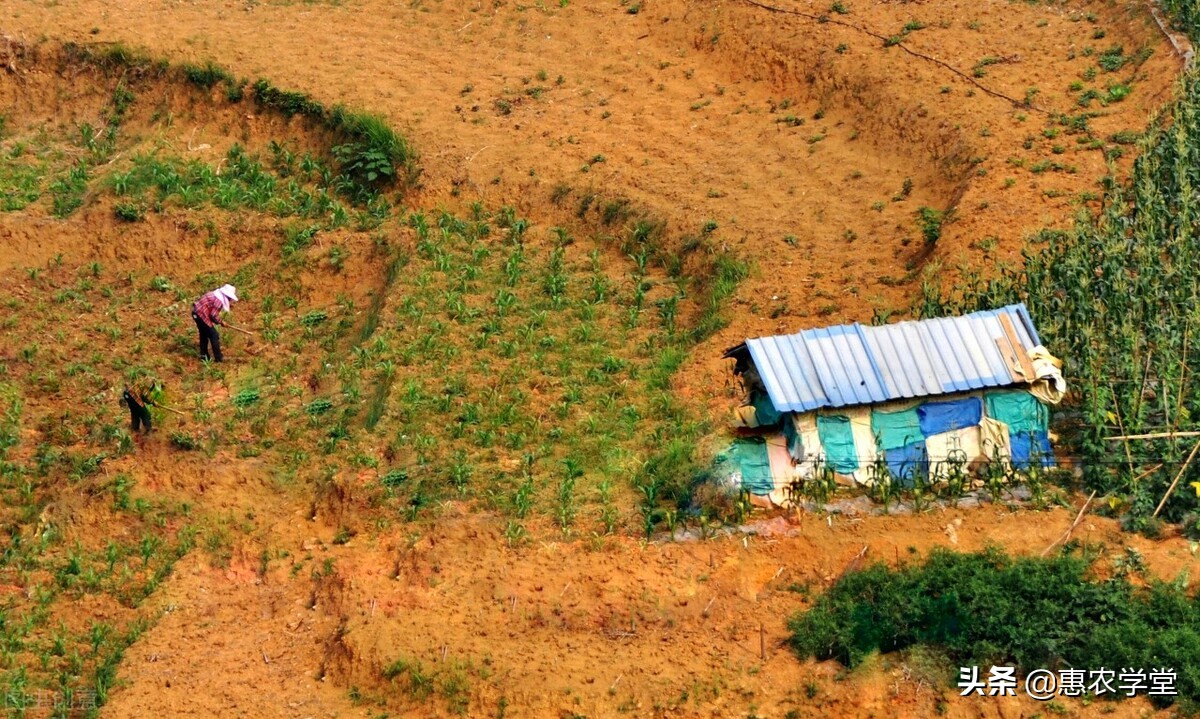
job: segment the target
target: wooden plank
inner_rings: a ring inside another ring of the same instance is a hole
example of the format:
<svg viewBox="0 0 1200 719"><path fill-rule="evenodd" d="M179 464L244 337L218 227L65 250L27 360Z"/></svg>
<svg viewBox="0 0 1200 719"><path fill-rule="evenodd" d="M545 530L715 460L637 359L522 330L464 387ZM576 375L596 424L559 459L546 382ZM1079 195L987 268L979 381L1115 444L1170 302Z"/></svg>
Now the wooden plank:
<svg viewBox="0 0 1200 719"><path fill-rule="evenodd" d="M1021 372L1028 382L1032 382L1037 379L1035 375L1032 363L1026 351L1020 342L1017 336L1010 317L1003 313L998 313L998 317L1006 337L1011 344L1016 358L1020 365Z"/></svg>
<svg viewBox="0 0 1200 719"><path fill-rule="evenodd" d="M995 341L997 348L1005 362L1011 377L1018 381L1021 378L1023 371L1011 346L1005 337L997 337Z"/></svg>

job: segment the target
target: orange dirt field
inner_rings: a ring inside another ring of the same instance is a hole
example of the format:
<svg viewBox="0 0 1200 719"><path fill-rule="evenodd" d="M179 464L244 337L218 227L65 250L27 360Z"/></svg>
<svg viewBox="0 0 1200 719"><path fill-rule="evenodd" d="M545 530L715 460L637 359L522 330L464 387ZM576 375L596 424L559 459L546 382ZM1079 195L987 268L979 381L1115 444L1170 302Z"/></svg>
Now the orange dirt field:
<svg viewBox="0 0 1200 719"><path fill-rule="evenodd" d="M603 1L315 0L9 0L0 23L0 44L8 44L0 90L10 128L77 123L101 112L87 76L52 72L12 48L119 42L176 62L216 62L234 73L384 116L418 149L422 174L406 205L425 209L512 205L533 223L536 245L553 225L587 220L578 209L585 195L627 199L678 237L701 235L750 262L751 273L728 304L729 325L695 347L670 385L673 394L718 425L740 393L719 353L747 337L907 311L924 277L1017 262L1029 234L1096 209L1114 135L1140 132L1170 98L1182 63L1141 2L1078 0L1063 2L847 0L845 15L818 1L776 0L780 9L830 17L825 23L748 2L679 0ZM282 470L229 444L204 457L175 450L159 432L128 455L105 460L102 476L130 475L139 494L218 522L231 539L224 559L199 549L185 555L138 609L156 620L125 653L101 717L873 717L1034 717L1049 711L1032 699L962 699L936 670L895 654L854 669L799 659L786 647L787 619L836 579L865 547L867 560L899 562L941 546L1038 554L1070 527L1083 497L1041 511L989 504L976 510L936 509L914 516L753 515L749 526L700 541L641 540L634 532L560 534L545 516L529 521L529 541L512 546L498 513L451 499L421 523L372 523L372 508L352 466L340 468L334 497L278 479ZM189 276L252 260L274 224L251 218L232 243L206 249L197 238L204 210L179 210L137 225L118 224L106 199L65 219L55 219L41 206L0 214L0 298L11 309L48 303L68 271L98 261L120 274ZM216 163L234 141L259 146L295 127L277 118L237 115L178 94L163 102L177 122L151 140ZM1121 532L1114 520L1089 515L1073 536L1105 547L1101 565L1133 546L1145 557L1148 575L1168 579L1200 570L1193 544L1169 532L1156 541ZM1096 63L1093 54L1114 45L1147 53L1120 73L1086 82L1128 84L1129 96L1091 108L1090 135L1074 134L1059 118L1083 112L1073 85ZM25 318L0 330L0 360L15 368L6 377L29 381L36 368L18 368L17 350L31 338L68 349L104 342L82 311L58 331ZM96 548L120 531L74 483L42 513L71 543ZM366 306L383 270L346 230L352 257L337 278L297 278L312 307L346 294ZM50 392L26 397L27 412L45 422L27 427L15 456L28 461L59 415L86 398ZM1140 700L1054 705L1068 716L1141 717L1156 712ZM248 356L282 364L290 350L231 341L229 374ZM148 339L169 308L152 305L144 318L104 316ZM433 678L429 692L382 674L400 659ZM922 206L949 214L939 240L926 244L916 216ZM114 602L100 599L71 608L78 619L124 616ZM232 391L212 381L196 407L216 408ZM26 268L60 265L40 282ZM1127 172L1134 145L1111 165ZM251 317L262 307L250 299L236 313ZM156 529L170 539L177 517ZM891 47L865 31L902 40Z"/></svg>

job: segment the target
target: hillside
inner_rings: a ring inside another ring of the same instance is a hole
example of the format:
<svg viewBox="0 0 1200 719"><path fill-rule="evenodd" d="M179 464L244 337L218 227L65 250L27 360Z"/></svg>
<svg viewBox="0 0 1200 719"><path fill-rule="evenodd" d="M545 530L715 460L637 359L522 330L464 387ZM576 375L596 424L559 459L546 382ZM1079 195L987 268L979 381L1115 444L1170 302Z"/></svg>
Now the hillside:
<svg viewBox="0 0 1200 719"><path fill-rule="evenodd" d="M865 545L871 558L894 563L941 546L1038 554L1069 526L1082 499L1064 493L1060 507L948 509L912 517L764 517L726 500L690 512L691 481L723 437L723 416L739 392L720 351L748 336L908 313L924 282L1016 264L1030 234L1099 211L1109 177L1127 177L1148 122L1172 101L1183 62L1141 3L753 3L257 2L19 2L1 28L0 299L5 304L0 381L2 680L8 696L71 691L103 703L100 715L285 716L929 716L1002 716L1041 709L1037 703L983 704L961 699L920 656L886 657L848 673L786 651L786 618L837 579ZM1194 550L1181 535L1155 541L1122 533L1114 520L1089 517L1078 532L1108 560L1136 548L1150 579L1195 569ZM225 281L240 290L231 320L256 334L223 333L227 362L200 365L188 304ZM129 435L119 389L135 368L165 379L170 407L147 438ZM1140 700L1111 705L1115 716L1140 716L1151 707ZM703 539L670 540L685 525Z"/></svg>

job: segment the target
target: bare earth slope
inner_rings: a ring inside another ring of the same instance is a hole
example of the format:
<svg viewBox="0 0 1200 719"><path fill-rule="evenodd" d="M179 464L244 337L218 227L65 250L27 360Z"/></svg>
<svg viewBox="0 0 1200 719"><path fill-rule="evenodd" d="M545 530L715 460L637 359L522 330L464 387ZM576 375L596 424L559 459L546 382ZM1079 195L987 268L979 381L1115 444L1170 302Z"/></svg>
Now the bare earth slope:
<svg viewBox="0 0 1200 719"><path fill-rule="evenodd" d="M1028 232L1069 223L1080 208L1093 208L1107 167L1128 168L1131 140L1169 97L1180 63L1139 2L781 2L775 10L750 2L381 2L12 1L0 32L17 41L121 42L179 62L213 60L237 74L383 115L404 131L421 153L421 188L405 200L414 208L515 205L543 242L551 225L596 218L592 195L622 199L666 222L671 236L701 235L751 261L752 271L727 310L731 325L697 348L673 383L681 400L716 414L734 393L718 353L743 337L905 310L925 268L986 267L1017 258ZM157 436L132 455L105 462L103 477L127 473L144 496L164 497L220 521L231 542L186 555L142 607L161 618L127 652L102 716L728 716L1030 716L1047 709L1031 702L962 701L935 670L892 658L847 675L834 665L798 661L784 645L786 618L836 578L865 545L870 559L894 562L939 546L1038 553L1064 532L1076 509L936 511L917 517L773 519L756 534L680 543L591 534L565 542L547 520L530 522L530 542L510 548L502 517L447 500L425 524L394 523L346 537L342 512L366 511L361 495L317 506L310 488L287 485L277 467L222 445L210 460L177 451ZM64 221L40 207L0 216L0 295L14 308L49 303L76 282L67 269L102 261L108 274L181 277L250 262L277 226L254 218L214 248L202 246L207 210L173 210L144 224L115 224L105 199ZM181 95L165 105L175 124L141 139L216 162L235 141L262 144L291 126L221 107L195 108ZM15 66L2 80L10 125L77 124L100 113L107 97ZM65 348L95 348L105 326L131 322L127 352L170 348L173 366L186 366L161 307L148 320L84 309L52 338L43 323L27 319L3 332ZM1152 576L1171 578L1199 567L1185 539L1154 541L1123 535L1109 520L1087 519L1078 533L1118 557L1126 544L1142 551ZM296 279L306 309L346 295L363 307L382 273L364 239L341 274ZM77 487L54 518L80 546L102 547L111 528L106 515L70 511L90 500ZM27 398L38 427L28 429L22 460L80 398L47 391ZM250 369L232 362L229 382L210 382L196 407L222 409ZM16 379L32 381L36 363L5 341L2 355ZM1134 700L1111 705L1113 716L1142 716L1150 705ZM374 474L343 467L347 486L377 484ZM920 226L921 207L948 218L940 228ZM265 350L265 359L282 365L291 351L283 344ZM1068 714L1088 717L1096 708L1070 703ZM413 244L407 230L392 230L404 247ZM33 268L57 265L40 283Z"/></svg>
<svg viewBox="0 0 1200 719"><path fill-rule="evenodd" d="M844 3L845 15L816 2L778 5L861 29L770 11L746 2L692 3L671 0L630 6L616 3L348 2L104 2L16 3L8 31L20 37L124 41L182 60L215 60L248 78L265 77L320 98L378 111L406 130L423 153L425 204L459 197L545 209L557 187L569 187L568 207L589 192L626 196L666 218L675 233L697 233L711 220L718 238L757 262L756 275L742 288L738 322L712 345L793 325L869 318L873 307L893 309L913 295L908 273L927 259L915 214L918 207L958 210L931 257L949 267L1016 259L1029 231L1068 222L1105 172L1104 150L1118 131L1138 131L1165 100L1181 63L1140 3L1035 4L1006 2ZM1150 58L1109 72L1098 66L1099 55L1118 46L1130 57L1144 50ZM1079 101L1090 89L1103 99L1114 85L1127 85L1119 102ZM1093 112L1086 137L1060 121ZM892 38L943 65L890 46L861 30ZM1024 103L1025 108L986 93L984 88Z"/></svg>
<svg viewBox="0 0 1200 719"><path fill-rule="evenodd" d="M420 536L395 533L335 546L332 528L300 524L301 516L284 517L268 531L274 540L317 563L334 557L338 573L311 587L279 570L259 578L249 557L243 570L218 571L187 561L154 605L172 609L130 652L121 674L130 684L114 694L104 716L139 718L166 706L173 716L369 717L388 710L392 716L575 716L767 717L800 716L926 717L943 705L951 718L1031 716L1045 707L1027 698L1000 701L959 698L942 673L915 662L887 659L846 675L836 663L799 662L786 646L786 619L869 545L868 557L890 562L939 545L968 552L996 543L1016 552L1041 552L1070 524L1075 510L1015 514L991 510L939 512L922 518L809 519L798 528L780 520L761 529L763 536L648 545L629 539L575 542L542 541L511 551L494 524L468 516L446 516L437 530ZM1143 551L1153 574L1170 578L1197 567L1183 542L1155 544L1123 534L1108 520L1094 520L1081 527L1078 539ZM405 672L389 685L379 675L399 660L432 678L429 690L414 688ZM1111 704L1113 717L1145 716L1151 707L1140 700ZM1071 705L1069 716L1090 716L1088 707ZM796 536L771 536L772 529Z"/></svg>

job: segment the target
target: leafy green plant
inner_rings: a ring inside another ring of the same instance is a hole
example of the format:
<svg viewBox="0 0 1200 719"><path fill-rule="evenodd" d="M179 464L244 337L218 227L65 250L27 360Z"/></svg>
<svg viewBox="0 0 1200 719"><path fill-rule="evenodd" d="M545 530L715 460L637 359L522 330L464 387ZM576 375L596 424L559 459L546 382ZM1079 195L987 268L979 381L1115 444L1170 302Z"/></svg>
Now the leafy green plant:
<svg viewBox="0 0 1200 719"><path fill-rule="evenodd" d="M312 310L301 317L299 321L301 326L310 329L322 324L328 320L328 314L322 310Z"/></svg>
<svg viewBox="0 0 1200 719"><path fill-rule="evenodd" d="M945 213L941 211L928 207L922 206L917 211L917 215L923 239L927 245L934 245L940 239L942 226L945 221Z"/></svg>
<svg viewBox="0 0 1200 719"><path fill-rule="evenodd" d="M82 206L89 176L89 169L86 163L79 161L65 176L56 180L50 184L49 190L52 200L52 212L55 217L65 218Z"/></svg>
<svg viewBox="0 0 1200 719"><path fill-rule="evenodd" d="M389 489L395 489L404 485L409 481L409 474L407 470L403 469L394 469L389 471L380 478L381 485Z"/></svg>
<svg viewBox="0 0 1200 719"><path fill-rule="evenodd" d="M383 678L393 680L403 677L407 677L407 690L414 699L425 700L434 692L433 677L425 669L420 661L401 659L394 662L383 670Z"/></svg>
<svg viewBox="0 0 1200 719"><path fill-rule="evenodd" d="M1097 63L1100 68L1106 72L1116 72L1126 65L1132 59L1124 55L1124 50L1122 46L1118 45L1109 48L1101 52L1097 57Z"/></svg>
<svg viewBox="0 0 1200 719"><path fill-rule="evenodd" d="M335 272L341 272L344 267L345 261L349 254L348 250L340 245L331 246L328 256L328 262Z"/></svg>
<svg viewBox="0 0 1200 719"><path fill-rule="evenodd" d="M314 238L321 229L315 225L308 225L306 226L291 226L283 228L284 238L283 253L284 257L288 257L297 253L303 250L312 244Z"/></svg>
<svg viewBox="0 0 1200 719"><path fill-rule="evenodd" d="M252 387L240 391L231 398L231 402L235 407L243 409L257 403L260 399L259 389Z"/></svg>
<svg viewBox="0 0 1200 719"><path fill-rule="evenodd" d="M315 417L325 414L331 410L333 406L332 401L327 398L321 397L315 399L305 406L305 412L309 415Z"/></svg>
<svg viewBox="0 0 1200 719"><path fill-rule="evenodd" d="M1048 558L1011 558L995 549L966 555L935 548L924 562L891 569L880 563L845 575L807 610L790 618L791 646L800 656L834 660L856 667L874 652L892 652L920 646L944 653L954 667L1014 664L1023 672L1037 668L1105 666L1191 666L1200 652L1200 610L1181 584L1153 583L1141 590L1122 579L1100 581L1089 576L1090 561L1068 553ZM1179 698L1192 703L1200 697L1200 682L1186 673L1178 675ZM1173 703L1177 697L1154 697L1160 705Z"/></svg>

